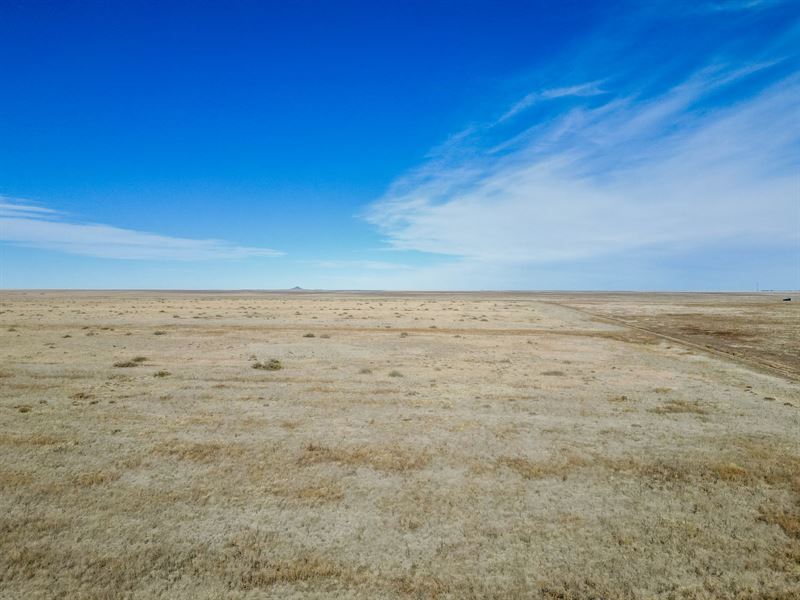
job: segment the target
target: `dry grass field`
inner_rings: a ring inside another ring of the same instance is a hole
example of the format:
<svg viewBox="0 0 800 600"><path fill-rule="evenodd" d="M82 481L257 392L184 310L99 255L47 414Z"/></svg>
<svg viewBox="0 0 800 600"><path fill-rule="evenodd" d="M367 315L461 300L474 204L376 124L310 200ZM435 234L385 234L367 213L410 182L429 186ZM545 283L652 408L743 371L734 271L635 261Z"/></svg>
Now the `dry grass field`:
<svg viewBox="0 0 800 600"><path fill-rule="evenodd" d="M603 600L646 598L800 599L800 302L783 303L776 295L244 293L1 292L0 314L0 598L529 598Z"/></svg>

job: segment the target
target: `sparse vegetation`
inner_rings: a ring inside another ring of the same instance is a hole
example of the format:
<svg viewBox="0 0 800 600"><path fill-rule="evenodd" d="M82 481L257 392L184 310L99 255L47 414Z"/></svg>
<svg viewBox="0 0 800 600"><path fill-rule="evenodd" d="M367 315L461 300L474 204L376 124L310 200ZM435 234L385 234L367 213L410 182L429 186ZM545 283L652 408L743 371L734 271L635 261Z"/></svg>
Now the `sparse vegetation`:
<svg viewBox="0 0 800 600"><path fill-rule="evenodd" d="M258 361L252 364L252 369L257 369L271 371L275 371L282 370L283 366L280 360L274 358L264 362Z"/></svg>
<svg viewBox="0 0 800 600"><path fill-rule="evenodd" d="M137 356L132 359L128 360L115 362L113 366L119 368L129 368L136 367L148 360L145 356Z"/></svg>
<svg viewBox="0 0 800 600"><path fill-rule="evenodd" d="M670 400L665 403L651 410L659 415L660 414L680 414L684 413L689 414L705 415L708 411L700 405L699 401L674 400Z"/></svg>
<svg viewBox="0 0 800 600"><path fill-rule="evenodd" d="M784 533L791 538L800 539L800 502L793 508L768 507L760 509L760 517L762 521L779 526Z"/></svg>
<svg viewBox="0 0 800 600"><path fill-rule="evenodd" d="M565 479L569 473L580 467L587 466L588 460L568 453L561 457L548 459L543 461L538 461L520 457L505 457L500 460L500 464L505 466L513 470L526 479L536 479L550 477L555 477Z"/></svg>
<svg viewBox="0 0 800 600"><path fill-rule="evenodd" d="M747 363L750 342L792 370L790 339L798 330L800 303L773 310L758 295L428 295L227 293L219 294L140 292L91 294L1 292L0 330L19 329L0 348L0 596L12 598L196 597L495 598L582 600L792 598L797 597L800 520L799 391L795 379L776 377ZM688 319L699 326L665 341L641 331L610 324L569 307L574 304L599 313L639 314L648 330ZM682 344L680 335L700 337L703 344L736 343L742 362ZM164 343L151 338L169 316L179 312L184 326L170 328ZM314 316L316 337L331 341L306 344L302 336ZM259 375L248 368L271 370L283 360L286 370ZM140 369L111 369L115 360ZM76 339L54 344L68 330ZM397 340L404 326L412 340Z"/></svg>
<svg viewBox="0 0 800 600"><path fill-rule="evenodd" d="M100 485L110 483L119 479L120 474L115 472L88 472L86 473L82 473L75 478L73 483L77 486L84 487Z"/></svg>
<svg viewBox="0 0 800 600"><path fill-rule="evenodd" d="M202 463L211 463L216 462L226 455L234 455L239 453L235 446L223 446L222 444L210 442L186 442L178 440L174 440L157 445L154 450L155 453L181 460Z"/></svg>
<svg viewBox="0 0 800 600"><path fill-rule="evenodd" d="M299 461L301 465L329 462L334 462L354 466L368 466L376 470L402 472L424 468L430 462L430 455L425 452L413 452L403 448L387 446L362 446L351 448L331 448L311 443L306 446L306 452Z"/></svg>

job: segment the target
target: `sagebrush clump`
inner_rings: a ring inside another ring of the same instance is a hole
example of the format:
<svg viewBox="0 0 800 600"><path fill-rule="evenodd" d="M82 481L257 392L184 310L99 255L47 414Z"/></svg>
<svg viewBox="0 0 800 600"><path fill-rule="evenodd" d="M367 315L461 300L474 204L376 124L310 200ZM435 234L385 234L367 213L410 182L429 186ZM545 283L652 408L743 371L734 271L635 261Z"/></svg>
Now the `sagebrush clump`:
<svg viewBox="0 0 800 600"><path fill-rule="evenodd" d="M283 367L282 363L277 359L271 359L266 362L262 362L258 361L253 364L252 367L254 369L273 371L281 370Z"/></svg>

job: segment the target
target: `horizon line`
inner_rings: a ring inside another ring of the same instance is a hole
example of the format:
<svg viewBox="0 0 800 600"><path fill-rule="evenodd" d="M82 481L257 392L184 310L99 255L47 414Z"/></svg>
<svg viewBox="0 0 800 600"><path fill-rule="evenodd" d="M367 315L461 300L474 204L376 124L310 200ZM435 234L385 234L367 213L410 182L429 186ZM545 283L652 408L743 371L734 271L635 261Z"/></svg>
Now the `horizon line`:
<svg viewBox="0 0 800 600"><path fill-rule="evenodd" d="M151 292L178 293L296 293L388 293L401 294L405 293L456 294L499 293L617 293L630 294L643 293L714 294L753 294L757 295L770 294L800 293L800 289L722 290L693 290L683 289L679 290L659 289L486 289L464 290L432 289L390 289L308 288L148 288L0 288L0 293L7 292Z"/></svg>

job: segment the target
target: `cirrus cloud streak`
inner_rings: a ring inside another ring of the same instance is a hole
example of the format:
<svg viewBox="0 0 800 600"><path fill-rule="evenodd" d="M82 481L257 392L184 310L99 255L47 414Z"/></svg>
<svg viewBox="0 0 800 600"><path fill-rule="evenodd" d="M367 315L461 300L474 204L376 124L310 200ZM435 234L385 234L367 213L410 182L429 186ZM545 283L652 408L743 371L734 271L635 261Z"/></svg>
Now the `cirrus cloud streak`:
<svg viewBox="0 0 800 600"><path fill-rule="evenodd" d="M464 162L435 160L397 180L385 196L371 207L366 218L381 228L392 247L483 260L546 262L579 259L634 250L649 246L684 246L733 239L748 240L769 239L790 244L796 241L798 228L797 170L800 112L800 78L792 74L755 95L730 106L709 108L697 115L689 109L721 88L749 76L751 68L739 72L725 69L702 73L645 103L631 97L616 98L596 107L572 109L543 126L538 124Z"/></svg>
<svg viewBox="0 0 800 600"><path fill-rule="evenodd" d="M280 256L284 253L272 249L241 246L222 240L174 237L103 224L71 222L63 213L52 209L5 198L0 198L0 242L99 258L137 260L167 260L190 261Z"/></svg>

